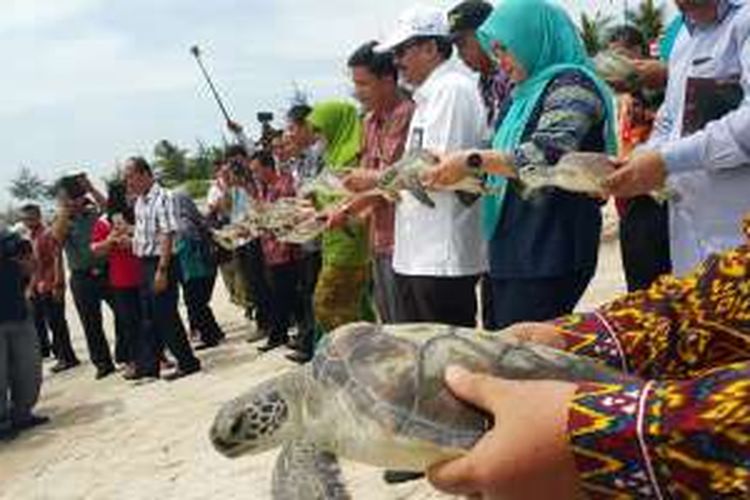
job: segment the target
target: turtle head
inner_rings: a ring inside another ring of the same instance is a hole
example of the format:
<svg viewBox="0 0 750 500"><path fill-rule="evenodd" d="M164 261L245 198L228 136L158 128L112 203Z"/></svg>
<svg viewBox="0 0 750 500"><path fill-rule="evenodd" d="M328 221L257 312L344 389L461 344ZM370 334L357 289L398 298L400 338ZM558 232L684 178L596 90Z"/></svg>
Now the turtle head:
<svg viewBox="0 0 750 500"><path fill-rule="evenodd" d="M274 448L295 437L299 431L301 423L299 404L300 398L295 392L295 372L265 382L248 392L224 405L217 414L210 432L210 438L216 450L231 459L242 455L260 453Z"/></svg>

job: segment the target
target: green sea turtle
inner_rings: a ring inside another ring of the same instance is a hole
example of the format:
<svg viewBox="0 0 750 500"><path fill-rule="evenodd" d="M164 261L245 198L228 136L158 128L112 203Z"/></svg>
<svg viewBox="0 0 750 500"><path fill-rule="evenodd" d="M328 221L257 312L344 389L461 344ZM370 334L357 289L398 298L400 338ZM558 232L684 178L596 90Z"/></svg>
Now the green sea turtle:
<svg viewBox="0 0 750 500"><path fill-rule="evenodd" d="M487 415L456 399L443 382L444 371L450 364L511 379L546 379L611 381L621 380L623 376L589 360L544 346L503 338L502 334L489 334L470 329L431 324L385 325L355 323L337 329L323 340L311 364L285 373L268 380L223 406L216 417L210 435L215 448L228 457L259 453L280 446L284 447L276 466L273 487L275 499L346 498L339 496L312 496L304 492L325 491L328 485L343 495L336 457L396 470L423 471L432 464L464 454L493 423Z"/></svg>

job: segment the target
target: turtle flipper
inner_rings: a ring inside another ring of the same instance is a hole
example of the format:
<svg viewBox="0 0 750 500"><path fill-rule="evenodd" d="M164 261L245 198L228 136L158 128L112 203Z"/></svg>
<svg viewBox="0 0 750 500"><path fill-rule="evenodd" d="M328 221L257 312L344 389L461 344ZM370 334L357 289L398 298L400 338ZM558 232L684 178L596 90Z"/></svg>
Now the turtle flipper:
<svg viewBox="0 0 750 500"><path fill-rule="evenodd" d="M272 499L277 500L351 500L351 496L346 490L337 458L334 454L324 451L311 442L303 440L295 440L284 445L277 459L273 473L272 486Z"/></svg>

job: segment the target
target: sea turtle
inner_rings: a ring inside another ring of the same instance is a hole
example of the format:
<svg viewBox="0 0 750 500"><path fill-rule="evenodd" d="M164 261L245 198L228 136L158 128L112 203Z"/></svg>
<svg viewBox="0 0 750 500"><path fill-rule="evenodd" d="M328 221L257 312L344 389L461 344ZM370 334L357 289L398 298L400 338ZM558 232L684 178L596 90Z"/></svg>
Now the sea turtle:
<svg viewBox="0 0 750 500"><path fill-rule="evenodd" d="M426 150L417 150L405 154L400 160L389 167L383 172L377 186L374 190L392 202L398 202L400 198L400 191L405 190L411 193L420 203L431 208L435 208L435 203L428 193L428 188L423 184L421 176L426 170L435 166L439 159ZM488 192L480 175L476 176L472 175L464 178L458 183L453 185L440 187L440 191L452 191L465 204L471 206L479 196ZM364 195L374 192L366 191Z"/></svg>
<svg viewBox="0 0 750 500"><path fill-rule="evenodd" d="M340 484L336 456L371 465L406 471L423 471L432 464L464 454L493 423L487 415L455 398L443 382L445 368L451 364L512 379L546 379L610 381L621 380L624 376L589 360L541 345L503 338L503 334L490 334L471 329L432 324L378 325L367 323L354 323L335 330L322 341L311 363L268 380L223 406L216 417L210 435L216 450L229 457L258 453L284 445L274 473L273 491L276 499L345 498L338 496L310 496L310 490L324 491L327 486Z"/></svg>
<svg viewBox="0 0 750 500"><path fill-rule="evenodd" d="M522 197L527 198L531 197L541 189L553 187L571 192L588 194L594 196L606 197L607 193L604 187L604 181L615 172L616 168L610 157L605 153L583 152L573 152L563 155L556 165L530 165L520 168L517 173L518 178L513 180L513 184L518 188ZM658 202L664 202L678 199L678 194L670 188L663 188L648 194Z"/></svg>
<svg viewBox="0 0 750 500"><path fill-rule="evenodd" d="M640 78L637 70L630 57L618 50L606 50L598 53L593 59L594 68L601 78L613 85L629 89L637 89L640 83Z"/></svg>

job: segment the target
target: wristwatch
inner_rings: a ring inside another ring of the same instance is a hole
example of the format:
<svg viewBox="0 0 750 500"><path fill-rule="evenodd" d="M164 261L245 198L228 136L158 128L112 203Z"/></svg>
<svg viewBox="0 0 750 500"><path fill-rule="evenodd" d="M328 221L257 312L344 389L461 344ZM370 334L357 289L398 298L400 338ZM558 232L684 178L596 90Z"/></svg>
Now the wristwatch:
<svg viewBox="0 0 750 500"><path fill-rule="evenodd" d="M476 152L472 152L467 156L466 160L466 164L469 169L473 171L478 171L482 169L483 163L483 159L480 153Z"/></svg>

